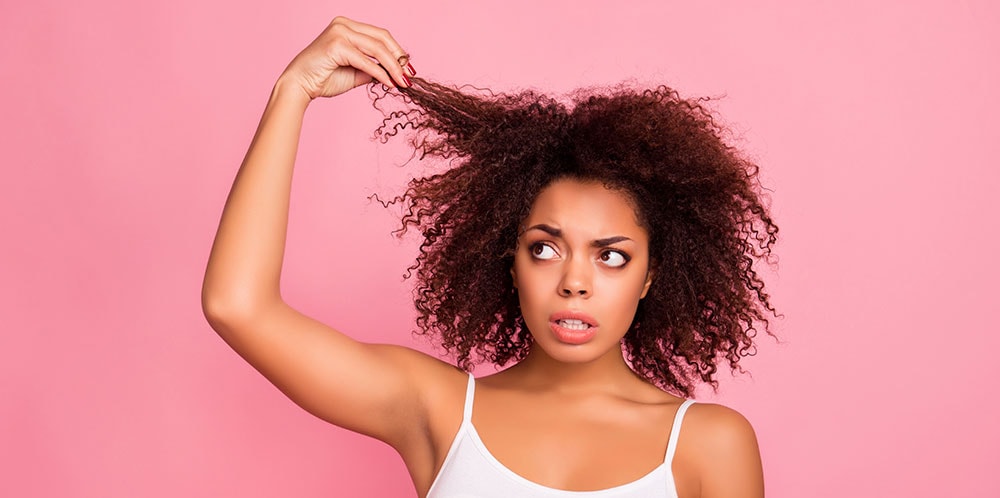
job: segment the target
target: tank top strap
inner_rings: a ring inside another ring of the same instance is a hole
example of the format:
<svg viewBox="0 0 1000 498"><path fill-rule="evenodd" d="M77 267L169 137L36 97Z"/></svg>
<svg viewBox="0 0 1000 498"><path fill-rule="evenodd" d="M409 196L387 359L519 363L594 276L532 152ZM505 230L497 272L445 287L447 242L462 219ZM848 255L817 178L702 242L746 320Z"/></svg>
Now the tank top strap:
<svg viewBox="0 0 1000 498"><path fill-rule="evenodd" d="M470 372L467 387L463 413L463 422L471 422L475 387L475 377Z"/></svg>
<svg viewBox="0 0 1000 498"><path fill-rule="evenodd" d="M670 434L667 448L664 460L665 463L672 464L675 452L683 419L687 410L696 401L689 399L683 402L676 412L673 422Z"/></svg>

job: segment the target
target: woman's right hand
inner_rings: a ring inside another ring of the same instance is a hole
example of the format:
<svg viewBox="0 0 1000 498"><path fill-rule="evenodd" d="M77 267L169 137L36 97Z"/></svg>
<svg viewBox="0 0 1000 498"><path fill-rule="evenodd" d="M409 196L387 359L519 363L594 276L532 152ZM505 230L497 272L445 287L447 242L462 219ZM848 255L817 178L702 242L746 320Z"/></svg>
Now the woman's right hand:
<svg viewBox="0 0 1000 498"><path fill-rule="evenodd" d="M409 56L387 30L343 17L336 17L317 38L293 59L279 78L278 83L283 89L299 91L310 100L320 97L331 97L376 80L387 86L409 86L408 76L416 75L408 61Z"/></svg>

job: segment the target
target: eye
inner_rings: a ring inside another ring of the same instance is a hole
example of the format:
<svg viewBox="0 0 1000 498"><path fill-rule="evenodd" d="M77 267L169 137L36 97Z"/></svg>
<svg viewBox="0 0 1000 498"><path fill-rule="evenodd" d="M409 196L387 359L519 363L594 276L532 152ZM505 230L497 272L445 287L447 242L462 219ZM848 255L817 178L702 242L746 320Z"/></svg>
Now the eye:
<svg viewBox="0 0 1000 498"><path fill-rule="evenodd" d="M609 267L616 268L624 266L631 259L626 254L616 250L606 250L600 254L599 260Z"/></svg>
<svg viewBox="0 0 1000 498"><path fill-rule="evenodd" d="M553 248L546 244L540 242L535 244L530 247L530 252L533 258L541 260L550 260L556 257L557 254Z"/></svg>

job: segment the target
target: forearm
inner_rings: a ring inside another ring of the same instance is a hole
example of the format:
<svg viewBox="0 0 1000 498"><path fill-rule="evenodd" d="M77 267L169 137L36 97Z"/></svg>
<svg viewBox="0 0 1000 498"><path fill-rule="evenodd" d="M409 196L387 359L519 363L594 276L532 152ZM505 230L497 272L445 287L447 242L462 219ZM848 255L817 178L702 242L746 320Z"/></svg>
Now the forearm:
<svg viewBox="0 0 1000 498"><path fill-rule="evenodd" d="M279 79L272 92L255 135L230 191L211 252L203 286L203 307L208 315L245 314L280 299L279 283L286 237L292 174L304 113L310 99L298 91L286 88Z"/></svg>

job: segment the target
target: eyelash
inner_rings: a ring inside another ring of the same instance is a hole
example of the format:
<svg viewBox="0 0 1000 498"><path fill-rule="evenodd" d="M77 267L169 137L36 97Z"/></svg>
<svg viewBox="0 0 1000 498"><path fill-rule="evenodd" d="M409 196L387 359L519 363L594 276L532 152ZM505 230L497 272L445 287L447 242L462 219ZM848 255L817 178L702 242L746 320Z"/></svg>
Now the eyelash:
<svg viewBox="0 0 1000 498"><path fill-rule="evenodd" d="M606 249L601 252L599 258L603 262L607 255L611 253L616 253L623 259L623 263L618 266L609 266L609 268L616 269L625 267L631 261L631 256L625 252L617 249ZM529 252L533 259L544 261L548 259L540 258L536 255L536 250L546 248L550 250L555 251L549 244L542 242L537 242L529 246Z"/></svg>
<svg viewBox="0 0 1000 498"><path fill-rule="evenodd" d="M546 248L554 252L555 250L550 245L543 242L537 242L530 245L528 249L529 249L529 253L533 259L545 261L546 259L537 257L536 250L540 249L544 249Z"/></svg>

